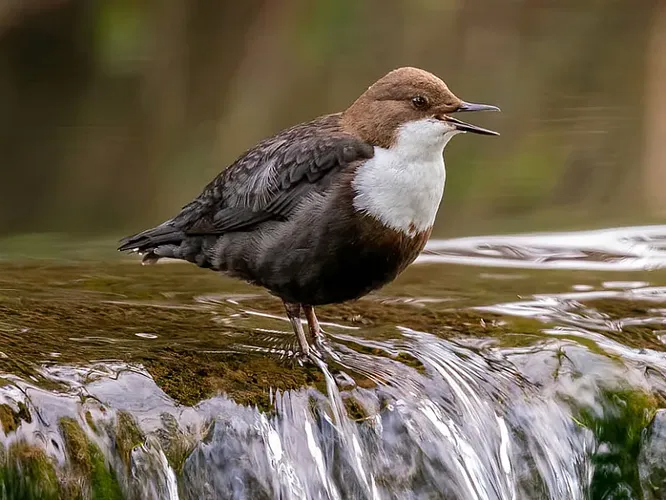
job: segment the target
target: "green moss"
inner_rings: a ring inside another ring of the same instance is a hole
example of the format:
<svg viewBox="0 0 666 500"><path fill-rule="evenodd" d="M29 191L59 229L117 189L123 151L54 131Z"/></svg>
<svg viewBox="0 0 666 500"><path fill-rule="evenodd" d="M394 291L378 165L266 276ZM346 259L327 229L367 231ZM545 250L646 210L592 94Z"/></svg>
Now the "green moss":
<svg viewBox="0 0 666 500"><path fill-rule="evenodd" d="M12 408L7 404L0 404L0 422L2 426L4 433L8 434L15 431L18 428L19 422Z"/></svg>
<svg viewBox="0 0 666 500"><path fill-rule="evenodd" d="M76 420L68 417L62 417L59 422L59 426L62 432L68 456L76 475L82 477L85 484L89 485L92 498L96 500L117 499L123 498L121 489L114 472L106 463L104 456L98 446L89 440Z"/></svg>
<svg viewBox="0 0 666 500"><path fill-rule="evenodd" d="M9 404L0 404L0 423L6 435L15 431L20 425L20 421L23 420L29 423L32 421L30 413L26 405L22 402L17 403L18 411L15 411Z"/></svg>
<svg viewBox="0 0 666 500"><path fill-rule="evenodd" d="M587 305L606 315L611 319L616 320L620 320L628 318L640 318L654 316L650 311L658 306L654 302L635 300L630 300L615 298L606 298L604 299L598 299L586 302Z"/></svg>
<svg viewBox="0 0 666 500"><path fill-rule="evenodd" d="M95 444L90 443L89 452L91 467L91 482L92 496L93 500L121 500L124 498L121 488L114 471L109 468L101 451Z"/></svg>
<svg viewBox="0 0 666 500"><path fill-rule="evenodd" d="M144 442L145 437L133 416L125 411L119 411L116 416L115 433L115 444L125 465L129 468L130 462L130 457L133 449Z"/></svg>
<svg viewBox="0 0 666 500"><path fill-rule="evenodd" d="M70 460L76 470L87 477L90 475L91 467L91 463L88 440L78 423L74 418L64 417L59 420L59 426L63 436L67 453Z"/></svg>
<svg viewBox="0 0 666 500"><path fill-rule="evenodd" d="M395 358L395 360L403 364L411 367L422 373L426 372L423 364L419 360L413 356L404 352L400 352Z"/></svg>
<svg viewBox="0 0 666 500"><path fill-rule="evenodd" d="M566 334L564 335L557 335L557 338L561 340L568 340L573 342L586 348L591 352L599 355L607 357L611 359L618 360L618 356L612 353L609 354L608 352L599 346L597 342L593 339L582 336L572 335Z"/></svg>
<svg viewBox="0 0 666 500"><path fill-rule="evenodd" d="M27 406L22 402L20 400L17 404L18 408L17 417L27 422L27 423L31 423L32 422L32 418L29 410Z"/></svg>
<svg viewBox="0 0 666 500"><path fill-rule="evenodd" d="M3 498L22 500L58 500L62 498L60 487L53 461L47 456L42 449L29 445L24 442L20 442L12 445L7 451L4 463L0 469L0 481L3 491Z"/></svg>
<svg viewBox="0 0 666 500"><path fill-rule="evenodd" d="M597 447L592 457L594 472L590 489L592 499L613 498L642 498L639 473L637 463L642 434L651 421L657 408L657 400L652 394L628 390L606 391L602 394L601 409L581 408L577 413L577 422L593 432L597 441Z"/></svg>
<svg viewBox="0 0 666 500"><path fill-rule="evenodd" d="M177 421L173 415L166 413L161 415L162 427L157 432L157 437L170 465L176 473L182 472L183 466L187 458L195 447L197 442L194 436L188 435L181 430Z"/></svg>
<svg viewBox="0 0 666 500"><path fill-rule="evenodd" d="M585 303L587 307L591 307L607 316L609 320L618 322L623 325L621 329L609 328L603 333L609 337L631 347L663 350L663 345L654 332L655 326L648 323L641 325L630 325L622 324L622 320L629 318L648 320L655 317L660 318L660 313L655 314L652 310L660 306L651 301L630 300L613 298L589 301Z"/></svg>
<svg viewBox="0 0 666 500"><path fill-rule="evenodd" d="M281 360L274 357L261 354L210 354L178 349L166 349L163 357L158 360L148 360L145 366L160 387L168 394L182 404L193 405L204 399L222 392L238 403L258 407L261 411L270 412L274 409L270 402L270 389L283 391L296 389L306 386L313 386L325 391L325 379L320 370L312 364L297 365L292 360Z"/></svg>
<svg viewBox="0 0 666 500"><path fill-rule="evenodd" d="M346 396L344 399L344 404L348 415L350 419L358 421L368 419L368 414L364 407L352 396Z"/></svg>
<svg viewBox="0 0 666 500"><path fill-rule="evenodd" d="M85 419L87 424L93 432L98 433L99 433L99 430L96 425L90 411L86 411L85 414Z"/></svg>

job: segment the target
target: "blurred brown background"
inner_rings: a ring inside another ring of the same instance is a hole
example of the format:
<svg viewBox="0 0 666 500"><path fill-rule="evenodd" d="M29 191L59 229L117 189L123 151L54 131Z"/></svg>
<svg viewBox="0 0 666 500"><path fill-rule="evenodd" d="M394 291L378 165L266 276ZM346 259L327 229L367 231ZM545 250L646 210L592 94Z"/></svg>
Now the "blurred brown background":
<svg viewBox="0 0 666 500"><path fill-rule="evenodd" d="M229 162L259 139L288 125L344 108L373 81L395 67L413 64L438 74L463 99L500 105L504 113L469 115L471 121L501 131L501 138L463 136L447 148L448 186L438 222L438 235L582 227L659 221L666 208L666 0L257 0L235 1L188 0L0 0L0 235L30 232L112 235L139 230L171 216Z"/></svg>

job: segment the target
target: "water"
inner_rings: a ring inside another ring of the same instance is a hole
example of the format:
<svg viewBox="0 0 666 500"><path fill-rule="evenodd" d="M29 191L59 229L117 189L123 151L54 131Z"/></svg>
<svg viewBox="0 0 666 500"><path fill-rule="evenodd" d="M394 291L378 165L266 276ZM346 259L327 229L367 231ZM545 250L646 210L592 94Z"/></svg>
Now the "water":
<svg viewBox="0 0 666 500"><path fill-rule="evenodd" d="M293 355L296 344L279 302L256 289L180 263L141 267L132 259L75 258L63 251L59 259L0 260L0 420L3 432L0 474L1 498L292 499L575 499L666 498L666 412L666 356L666 225L591 232L473 238L432 242L417 263L387 289L355 303L320 308L319 314L329 339L327 356L318 364L303 364Z"/></svg>

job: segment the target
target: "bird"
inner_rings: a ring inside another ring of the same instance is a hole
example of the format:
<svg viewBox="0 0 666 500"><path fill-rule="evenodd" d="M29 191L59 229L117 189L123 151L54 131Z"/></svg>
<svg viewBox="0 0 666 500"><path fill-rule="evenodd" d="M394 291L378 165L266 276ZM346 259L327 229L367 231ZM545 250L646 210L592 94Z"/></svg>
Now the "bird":
<svg viewBox="0 0 666 500"><path fill-rule="evenodd" d="M451 137L465 132L494 136L500 133L473 125L450 115L458 112L499 111L497 106L466 102L457 97L438 76L419 68L403 67L390 71L365 90L346 110L318 117L283 130L255 144L215 177L194 200L184 206L175 216L157 226L121 240L118 250L141 254L143 264L153 264L162 258L181 259L264 288L282 301L303 357L318 356L325 339L314 309L318 306L355 300L390 283L416 259L429 239L445 186L446 174L443 152ZM309 339L301 323L304 315L308 328Z"/></svg>

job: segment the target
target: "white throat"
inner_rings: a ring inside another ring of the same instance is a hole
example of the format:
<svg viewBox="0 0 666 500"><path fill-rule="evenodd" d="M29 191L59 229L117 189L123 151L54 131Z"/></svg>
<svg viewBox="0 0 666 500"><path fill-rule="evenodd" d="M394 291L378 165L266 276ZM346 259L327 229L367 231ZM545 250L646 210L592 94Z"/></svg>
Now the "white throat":
<svg viewBox="0 0 666 500"><path fill-rule="evenodd" d="M353 182L355 193L353 204L356 211L370 215L388 227L411 236L429 229L433 226L443 193L446 178L443 151L449 140L460 132L450 124L436 119L426 119L407 123L399 128L395 142L389 149L374 147L374 157L360 166Z"/></svg>

